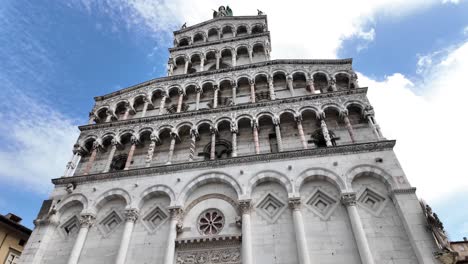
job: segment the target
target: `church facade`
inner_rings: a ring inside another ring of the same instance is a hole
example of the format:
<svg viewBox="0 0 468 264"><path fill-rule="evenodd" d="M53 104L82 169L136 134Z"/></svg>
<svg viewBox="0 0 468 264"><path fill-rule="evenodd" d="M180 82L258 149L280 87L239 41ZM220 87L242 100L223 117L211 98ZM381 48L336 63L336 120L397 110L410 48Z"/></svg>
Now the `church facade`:
<svg viewBox="0 0 468 264"><path fill-rule="evenodd" d="M52 180L55 186L48 200L44 203L20 263L74 264L131 263L195 264L208 263L241 264L390 263L440 263L433 254L441 249L428 225L427 217L393 151L395 141L385 138L378 125L365 87L360 87L350 59L322 60L270 60L271 42L266 15L261 12L255 16L233 16L230 7L220 7L212 19L174 32L174 47L169 49L168 76L155 79L102 96L95 97L95 105L90 114L89 124L78 127L81 133L73 149L73 156L62 177Z"/></svg>

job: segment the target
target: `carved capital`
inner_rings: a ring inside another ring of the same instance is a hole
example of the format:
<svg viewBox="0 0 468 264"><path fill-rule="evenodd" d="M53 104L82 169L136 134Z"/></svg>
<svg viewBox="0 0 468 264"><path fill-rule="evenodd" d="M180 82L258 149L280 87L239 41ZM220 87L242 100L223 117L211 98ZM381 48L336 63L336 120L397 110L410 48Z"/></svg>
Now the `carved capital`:
<svg viewBox="0 0 468 264"><path fill-rule="evenodd" d="M134 208L130 208L132 209L126 209L124 213L126 221L130 222L134 222L138 219L139 215L139 213L138 209Z"/></svg>
<svg viewBox="0 0 468 264"><path fill-rule="evenodd" d="M237 123L233 122L231 122L231 125L230 129L232 133L234 133L238 134L238 128Z"/></svg>
<svg viewBox="0 0 468 264"><path fill-rule="evenodd" d="M275 126L281 125L280 124L280 119L276 116L274 116L272 120L274 125Z"/></svg>
<svg viewBox="0 0 468 264"><path fill-rule="evenodd" d="M217 134L218 132L217 128L213 126L210 126L210 133L213 134Z"/></svg>
<svg viewBox="0 0 468 264"><path fill-rule="evenodd" d="M253 79L249 79L249 84L251 85L255 85L255 80Z"/></svg>
<svg viewBox="0 0 468 264"><path fill-rule="evenodd" d="M252 206L251 199L246 199L244 200L239 200L238 202L239 206L239 210L240 210L242 214L249 214L252 208Z"/></svg>
<svg viewBox="0 0 468 264"><path fill-rule="evenodd" d="M183 215L183 209L181 207L177 206L172 206L174 207L169 207L168 209L170 216L170 218L175 220L180 221L182 219Z"/></svg>
<svg viewBox="0 0 468 264"><path fill-rule="evenodd" d="M137 136L133 135L132 135L130 139L132 145L135 145L139 144L139 140Z"/></svg>
<svg viewBox="0 0 468 264"><path fill-rule="evenodd" d="M157 134L155 133L151 133L150 138L150 140L156 143L160 142L160 140Z"/></svg>
<svg viewBox="0 0 468 264"><path fill-rule="evenodd" d="M79 223L80 221L80 226L85 228L89 228L94 224L96 217L95 215L88 213L84 213L86 214L81 214L80 216Z"/></svg>
<svg viewBox="0 0 468 264"><path fill-rule="evenodd" d="M192 137L196 137L194 138L199 139L199 133L197 129L195 128L191 128L190 132L190 136Z"/></svg>
<svg viewBox="0 0 468 264"><path fill-rule="evenodd" d="M293 197L295 198L290 198L288 202L290 209L295 210L300 210L301 206L301 198L299 197Z"/></svg>
<svg viewBox="0 0 468 264"><path fill-rule="evenodd" d="M298 123L302 122L302 115L298 114L300 115L295 115L294 117L296 122Z"/></svg>
<svg viewBox="0 0 468 264"><path fill-rule="evenodd" d="M339 114L341 118L344 118L348 116L349 114L348 110L346 109L342 110L341 110Z"/></svg>
<svg viewBox="0 0 468 264"><path fill-rule="evenodd" d="M357 200L356 193L352 192L353 193L343 193L341 199L342 204L346 206L352 206L356 205Z"/></svg>

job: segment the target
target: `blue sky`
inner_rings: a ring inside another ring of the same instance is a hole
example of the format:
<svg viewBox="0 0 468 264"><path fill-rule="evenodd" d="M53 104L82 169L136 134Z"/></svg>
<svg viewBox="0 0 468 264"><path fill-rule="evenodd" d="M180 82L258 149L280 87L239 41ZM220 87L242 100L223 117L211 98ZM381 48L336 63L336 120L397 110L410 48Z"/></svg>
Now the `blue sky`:
<svg viewBox="0 0 468 264"><path fill-rule="evenodd" d="M77 126L87 123L87 116L93 105L93 97L164 75L172 32L187 20L189 25L211 18L211 9L226 3L212 0L191 2L102 0L41 1L7 0L0 7L0 80L2 84L0 122L0 213L13 212L23 217L25 225L31 227L41 203L47 196L52 187L50 179L60 176L71 154L72 146L78 135ZM443 124L455 124L460 130L467 126L458 120L465 114L461 98L468 94L461 88L468 63L468 1L385 1L372 1L310 3L306 1L289 7L267 2L236 1L230 5L236 14L255 15L257 7L268 14L274 58L337 58L353 57L355 70L359 71L361 84L370 86L369 96L377 111L377 118L386 137L398 139L396 152L410 180L418 189L418 195L430 202L443 220L452 239L459 240L468 234L468 208L465 191L468 187L468 178L463 168L467 142L452 142ZM447 144L440 142L440 138L446 138Z"/></svg>

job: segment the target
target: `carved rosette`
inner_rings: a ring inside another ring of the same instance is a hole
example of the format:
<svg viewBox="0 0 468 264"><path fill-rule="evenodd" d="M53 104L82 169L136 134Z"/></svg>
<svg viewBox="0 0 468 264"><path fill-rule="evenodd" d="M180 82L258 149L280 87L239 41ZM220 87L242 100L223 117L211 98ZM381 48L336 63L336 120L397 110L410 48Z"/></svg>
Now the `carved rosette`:
<svg viewBox="0 0 468 264"><path fill-rule="evenodd" d="M138 219L139 215L139 213L138 209L134 208L130 209L126 209L124 213L126 221L130 222L134 222Z"/></svg>
<svg viewBox="0 0 468 264"><path fill-rule="evenodd" d="M357 201L356 193L344 193L343 195L342 193L341 201L343 205L348 206L355 206Z"/></svg>
<svg viewBox="0 0 468 264"><path fill-rule="evenodd" d="M239 210L240 210L242 214L248 214L250 213L252 208L252 204L250 199L245 199L247 200L239 200L238 205L239 203Z"/></svg>
<svg viewBox="0 0 468 264"><path fill-rule="evenodd" d="M80 215L80 220L79 218L80 226L83 228L90 228L94 223L96 218L95 215L87 213L85 214Z"/></svg>
<svg viewBox="0 0 468 264"><path fill-rule="evenodd" d="M301 198L299 197L293 197L295 198L290 198L288 202L289 206L291 210L300 210L301 208Z"/></svg>

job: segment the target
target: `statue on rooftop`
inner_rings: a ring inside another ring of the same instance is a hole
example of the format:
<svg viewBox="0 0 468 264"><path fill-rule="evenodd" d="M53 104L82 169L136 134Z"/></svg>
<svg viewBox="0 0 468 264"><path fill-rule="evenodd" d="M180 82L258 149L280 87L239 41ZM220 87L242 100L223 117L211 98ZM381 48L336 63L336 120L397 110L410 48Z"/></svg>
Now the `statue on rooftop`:
<svg viewBox="0 0 468 264"><path fill-rule="evenodd" d="M259 15L264 15L264 12L258 9L257 8L258 14Z"/></svg>
<svg viewBox="0 0 468 264"><path fill-rule="evenodd" d="M233 16L233 12L230 8L229 6L220 6L217 11L214 10L213 14L213 18L227 16Z"/></svg>

